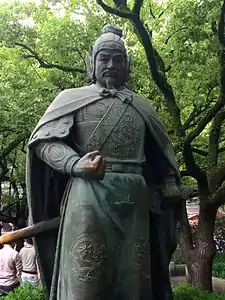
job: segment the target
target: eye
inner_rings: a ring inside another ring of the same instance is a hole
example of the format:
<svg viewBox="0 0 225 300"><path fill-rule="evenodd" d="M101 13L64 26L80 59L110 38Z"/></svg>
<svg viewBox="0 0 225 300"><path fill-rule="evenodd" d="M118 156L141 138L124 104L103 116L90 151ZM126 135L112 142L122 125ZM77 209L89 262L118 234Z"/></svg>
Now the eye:
<svg viewBox="0 0 225 300"><path fill-rule="evenodd" d="M114 59L115 64L116 63L120 63L121 65L124 61L124 59L122 57L118 57Z"/></svg>
<svg viewBox="0 0 225 300"><path fill-rule="evenodd" d="M102 62L107 62L108 60L109 59L105 57L101 57L99 60Z"/></svg>

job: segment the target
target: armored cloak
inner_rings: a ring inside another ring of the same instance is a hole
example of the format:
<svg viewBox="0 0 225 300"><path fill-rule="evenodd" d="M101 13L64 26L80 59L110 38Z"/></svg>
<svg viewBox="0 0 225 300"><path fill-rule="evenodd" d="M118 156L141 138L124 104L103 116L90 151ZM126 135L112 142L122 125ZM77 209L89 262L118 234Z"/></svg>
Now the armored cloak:
<svg viewBox="0 0 225 300"><path fill-rule="evenodd" d="M161 193L161 187L165 184L168 177L175 177L177 186L181 185L180 175L177 167L171 142L164 127L151 106L148 102L128 89L114 90L100 89L94 84L79 88L66 90L60 93L48 108L31 135L28 146L27 161L27 194L29 207L30 223L36 223L43 220L48 220L60 215L61 219L60 229L35 238L35 241L42 278L48 298L51 289L51 299L55 299L59 275L59 262L63 229L63 223L66 217L65 212L68 200L67 194L71 187L71 177L56 171L39 159L34 150L34 145L42 141L61 140L70 146L74 135L71 139L71 130L76 123L75 115L81 109L87 107L108 97L112 97L117 101L132 106L142 118L146 127L145 150L145 161L143 167L143 176L148 188L149 208L149 234L150 248L149 255L151 267L151 277L152 299L168 300L172 298L169 276L169 263L172 253L176 246L175 233L177 206L169 203L163 197ZM81 157L87 152L86 148L79 145L75 150Z"/></svg>

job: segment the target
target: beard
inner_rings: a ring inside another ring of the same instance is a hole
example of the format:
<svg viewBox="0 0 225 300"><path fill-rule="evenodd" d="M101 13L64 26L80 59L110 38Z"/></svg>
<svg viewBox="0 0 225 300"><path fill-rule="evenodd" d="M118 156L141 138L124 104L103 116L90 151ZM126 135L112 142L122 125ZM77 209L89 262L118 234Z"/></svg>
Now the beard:
<svg viewBox="0 0 225 300"><path fill-rule="evenodd" d="M106 78L105 76L105 81L107 89L110 89L108 90L115 88L116 84L116 79L115 78L111 76L107 76Z"/></svg>
<svg viewBox="0 0 225 300"><path fill-rule="evenodd" d="M107 70L102 73L102 78L104 79L106 87L109 89L111 89L116 88L120 86L120 77L118 73L114 70Z"/></svg>

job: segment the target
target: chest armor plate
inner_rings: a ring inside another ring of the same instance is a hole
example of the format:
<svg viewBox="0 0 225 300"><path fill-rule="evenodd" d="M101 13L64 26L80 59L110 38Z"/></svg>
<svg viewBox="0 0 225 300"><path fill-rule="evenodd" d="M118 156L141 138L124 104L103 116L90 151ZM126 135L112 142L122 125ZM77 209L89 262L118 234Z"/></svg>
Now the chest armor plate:
<svg viewBox="0 0 225 300"><path fill-rule="evenodd" d="M136 109L131 105L128 106L125 112L115 125L115 121L121 114L121 109L124 105L118 98L112 108L107 112L109 108L116 99L106 98L80 109L75 116L75 129L76 143L86 152L97 150L100 150L108 159L117 160L128 160L138 162L144 162L144 147L145 127L145 123L142 117ZM99 126L97 135L96 133L93 138L89 138L97 126ZM107 113L107 121L103 122L99 125L99 123ZM105 138L109 131L110 133L105 141Z"/></svg>

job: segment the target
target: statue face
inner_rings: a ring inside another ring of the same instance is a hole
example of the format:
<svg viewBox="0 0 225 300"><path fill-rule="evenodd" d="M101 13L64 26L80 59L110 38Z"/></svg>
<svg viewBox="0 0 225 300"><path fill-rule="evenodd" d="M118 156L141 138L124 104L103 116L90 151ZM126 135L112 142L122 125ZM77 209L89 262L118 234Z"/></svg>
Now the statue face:
<svg viewBox="0 0 225 300"><path fill-rule="evenodd" d="M125 82L126 64L126 59L124 55L121 51L115 50L102 50L97 54L95 62L95 74L97 82L102 86L109 88L109 89L114 87L118 89L119 88L123 86L124 86Z"/></svg>

